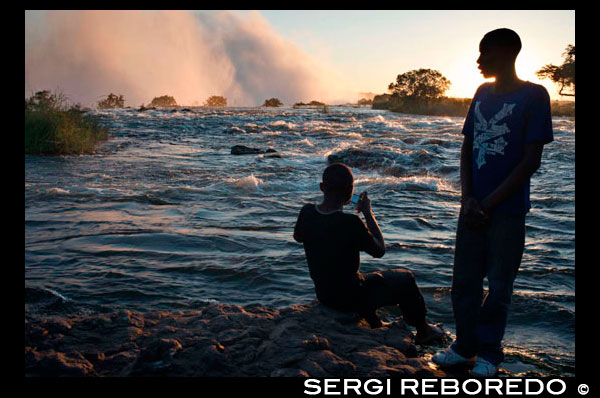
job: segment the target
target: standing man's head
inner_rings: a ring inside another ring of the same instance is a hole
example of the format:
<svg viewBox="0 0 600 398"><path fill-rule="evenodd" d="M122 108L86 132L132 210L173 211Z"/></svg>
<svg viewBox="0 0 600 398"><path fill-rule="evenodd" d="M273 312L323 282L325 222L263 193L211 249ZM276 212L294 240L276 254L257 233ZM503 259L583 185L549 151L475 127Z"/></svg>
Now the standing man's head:
<svg viewBox="0 0 600 398"><path fill-rule="evenodd" d="M514 72L514 66L517 56L521 49L521 41L517 33L512 30L505 28L501 28L486 33L482 39L479 45L480 56L477 61L484 78L495 77L501 74Z"/></svg>
<svg viewBox="0 0 600 398"><path fill-rule="evenodd" d="M349 167L342 163L333 163L324 170L320 187L326 197L342 204L348 203L353 193L353 174Z"/></svg>

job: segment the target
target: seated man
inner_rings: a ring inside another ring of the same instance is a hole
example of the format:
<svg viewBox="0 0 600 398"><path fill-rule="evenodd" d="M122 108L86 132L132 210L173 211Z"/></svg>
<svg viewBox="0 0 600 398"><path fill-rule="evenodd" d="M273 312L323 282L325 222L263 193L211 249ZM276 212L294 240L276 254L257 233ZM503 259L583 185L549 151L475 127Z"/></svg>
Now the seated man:
<svg viewBox="0 0 600 398"><path fill-rule="evenodd" d="M356 215L342 212L343 205L348 203L353 194L353 175L349 167L341 163L333 163L325 169L320 187L325 196L321 204L305 204L301 210L294 231L294 239L304 244L310 275L315 285L316 296L321 303L341 311L354 311L364 317L373 329L383 325L375 312L378 307L389 305L399 305L406 323L417 328L416 344L424 344L442 337L443 333L440 329L429 324L426 319L426 305L411 271L404 269L379 271L363 274L359 272L360 262L360 251L364 251L376 258L382 257L385 253L385 243L381 232L371 208L371 202L365 191L361 195L355 210L362 212L365 218L366 224Z"/></svg>

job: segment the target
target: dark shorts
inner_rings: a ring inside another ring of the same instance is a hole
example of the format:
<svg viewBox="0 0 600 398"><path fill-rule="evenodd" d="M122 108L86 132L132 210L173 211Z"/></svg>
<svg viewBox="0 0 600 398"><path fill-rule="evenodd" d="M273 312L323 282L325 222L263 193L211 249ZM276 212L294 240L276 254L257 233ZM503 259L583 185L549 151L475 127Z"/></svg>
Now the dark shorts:
<svg viewBox="0 0 600 398"><path fill-rule="evenodd" d="M397 269L360 274L361 283L356 294L351 297L346 297L341 300L339 296L334 300L319 299L324 304L342 311L353 311L358 313L369 321L376 318L375 311L379 308L385 306L398 305L407 324L415 326L424 321L427 310L423 297L418 287L413 273L409 269L397 268Z"/></svg>

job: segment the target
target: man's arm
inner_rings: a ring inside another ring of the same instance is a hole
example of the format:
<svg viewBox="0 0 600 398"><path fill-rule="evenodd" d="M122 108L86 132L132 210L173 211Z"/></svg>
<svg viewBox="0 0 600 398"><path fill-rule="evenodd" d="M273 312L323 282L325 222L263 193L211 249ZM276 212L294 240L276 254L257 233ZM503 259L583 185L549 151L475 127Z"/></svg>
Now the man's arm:
<svg viewBox="0 0 600 398"><path fill-rule="evenodd" d="M461 210L463 214L465 224L472 228L478 228L484 225L488 217L483 211L479 202L473 195L472 177L473 147L474 125L474 108L481 90L490 83L483 83L476 91L466 116L462 131L464 138L460 155L460 166L459 171L461 186Z"/></svg>
<svg viewBox="0 0 600 398"><path fill-rule="evenodd" d="M467 198L472 196L472 176L471 172L472 164L472 145L473 141L470 136L465 135L461 149L460 160L460 170L461 192L461 199L463 200Z"/></svg>
<svg viewBox="0 0 600 398"><path fill-rule="evenodd" d="M368 198L367 192L363 192L356 208L364 214L365 220L367 228L372 235L374 241L376 245L379 250L373 257L379 258L384 256L386 250L385 245L382 233L379 227L371 208L371 203L370 198Z"/></svg>
<svg viewBox="0 0 600 398"><path fill-rule="evenodd" d="M300 243L304 242L303 241L303 237L295 231L294 232L293 236L296 241Z"/></svg>
<svg viewBox="0 0 600 398"><path fill-rule="evenodd" d="M381 255L376 257L382 257L385 253L385 243L380 229L374 215L372 211L371 212L364 214L367 227L373 236L375 242L381 251Z"/></svg>
<svg viewBox="0 0 600 398"><path fill-rule="evenodd" d="M293 237L296 241L301 243L303 242L302 221L302 216L304 211L304 207L303 207L300 212L296 223L294 229Z"/></svg>
<svg viewBox="0 0 600 398"><path fill-rule="evenodd" d="M540 167L543 149L543 143L539 142L535 142L526 145L523 159L517 165L505 180L490 194L481 201L481 208L487 213L505 200L528 180Z"/></svg>
<svg viewBox="0 0 600 398"><path fill-rule="evenodd" d="M487 216L482 209L480 204L475 198L472 193L472 149L473 141L471 136L465 135L461 149L460 162L461 199L461 203L466 223L470 226L475 228L481 226L485 223Z"/></svg>

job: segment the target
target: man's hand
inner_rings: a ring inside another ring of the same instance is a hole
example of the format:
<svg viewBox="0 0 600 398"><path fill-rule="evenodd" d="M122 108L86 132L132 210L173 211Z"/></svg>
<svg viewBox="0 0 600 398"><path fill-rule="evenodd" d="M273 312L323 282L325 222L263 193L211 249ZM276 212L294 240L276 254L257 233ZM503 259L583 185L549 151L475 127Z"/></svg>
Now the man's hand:
<svg viewBox="0 0 600 398"><path fill-rule="evenodd" d="M465 219L465 223L469 228L474 229L478 229L483 227L487 221L489 217L486 211L482 207L480 203L472 196L468 196L461 201L463 209L463 214Z"/></svg>
<svg viewBox="0 0 600 398"><path fill-rule="evenodd" d="M383 236L371 208L371 201L368 196L366 190L360 194L360 198L356 206L356 210L363 213L367 227L367 228L373 237L374 241L379 248L379 252L376 254L372 254L373 256L378 258L383 256L385 253L385 244Z"/></svg>
<svg viewBox="0 0 600 398"><path fill-rule="evenodd" d="M537 170L540 167L543 149L543 143L539 142L535 142L526 145L524 156L505 180L491 193L480 202L480 206L484 212L487 212L505 201L512 194L526 183Z"/></svg>
<svg viewBox="0 0 600 398"><path fill-rule="evenodd" d="M371 205L371 201L369 197L368 196L366 191L365 191L360 194L360 198L355 208L356 212L362 212L364 216L365 215L372 213Z"/></svg>

